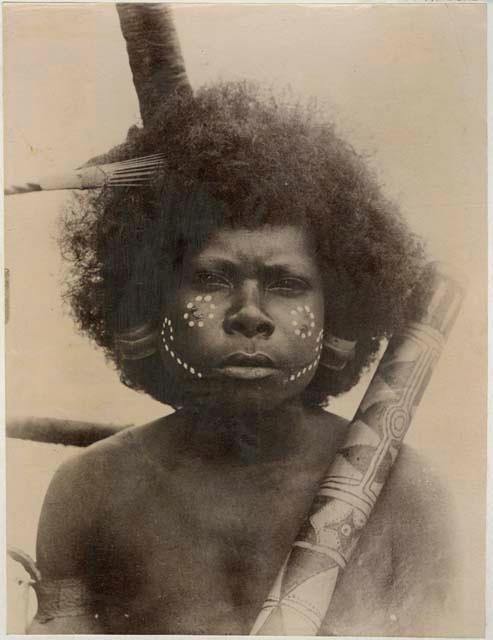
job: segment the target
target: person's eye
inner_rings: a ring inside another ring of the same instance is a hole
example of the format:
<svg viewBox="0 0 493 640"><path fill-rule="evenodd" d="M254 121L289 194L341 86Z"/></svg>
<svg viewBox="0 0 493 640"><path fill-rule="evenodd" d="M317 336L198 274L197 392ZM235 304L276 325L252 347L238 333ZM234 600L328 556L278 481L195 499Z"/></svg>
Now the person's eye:
<svg viewBox="0 0 493 640"><path fill-rule="evenodd" d="M297 295L303 293L309 289L309 285L306 281L299 278L289 277L280 278L270 283L268 287L268 290L284 295Z"/></svg>
<svg viewBox="0 0 493 640"><path fill-rule="evenodd" d="M212 272L201 272L196 275L195 280L196 284L201 288L209 290L213 290L230 288L232 286L230 281L224 275Z"/></svg>

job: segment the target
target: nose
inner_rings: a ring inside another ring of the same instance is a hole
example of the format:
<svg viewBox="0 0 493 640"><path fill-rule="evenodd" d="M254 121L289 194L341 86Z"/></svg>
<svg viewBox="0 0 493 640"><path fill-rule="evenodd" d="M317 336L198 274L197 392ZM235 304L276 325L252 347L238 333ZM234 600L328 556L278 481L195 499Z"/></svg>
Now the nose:
<svg viewBox="0 0 493 640"><path fill-rule="evenodd" d="M230 310L226 315L224 322L224 329L227 334L241 334L249 338L260 337L267 338L271 336L275 327L272 321L262 308L261 303L261 296L258 285L253 282L246 282L242 287Z"/></svg>

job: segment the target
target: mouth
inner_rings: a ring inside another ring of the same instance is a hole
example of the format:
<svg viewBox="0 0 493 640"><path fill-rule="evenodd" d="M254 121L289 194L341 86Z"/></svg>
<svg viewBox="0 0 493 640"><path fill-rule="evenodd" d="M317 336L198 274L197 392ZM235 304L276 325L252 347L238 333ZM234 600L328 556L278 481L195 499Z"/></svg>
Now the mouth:
<svg viewBox="0 0 493 640"><path fill-rule="evenodd" d="M220 373L228 377L246 380L256 380L269 377L277 373L277 369L272 359L267 355L260 353L248 354L240 352L229 355L223 360L219 369Z"/></svg>
<svg viewBox="0 0 493 640"><path fill-rule="evenodd" d="M275 368L275 364L271 358L265 354L259 353L248 354L244 352L236 352L223 359L220 366L223 367L244 367L249 368L253 367L260 368Z"/></svg>

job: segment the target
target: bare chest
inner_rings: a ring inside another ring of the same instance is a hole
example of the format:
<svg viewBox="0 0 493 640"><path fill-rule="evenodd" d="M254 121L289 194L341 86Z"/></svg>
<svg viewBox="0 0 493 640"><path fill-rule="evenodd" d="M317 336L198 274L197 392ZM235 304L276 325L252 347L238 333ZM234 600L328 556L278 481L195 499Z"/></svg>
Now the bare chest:
<svg viewBox="0 0 493 640"><path fill-rule="evenodd" d="M207 477L187 479L185 475L177 482L122 505L111 515L110 535L100 541L107 574L118 573L118 583L113 594L118 605L110 616L109 624L112 632L247 634L297 534L313 498L317 482L307 474L298 475L294 481L288 482L278 475L254 481L245 474L231 474L226 483Z"/></svg>

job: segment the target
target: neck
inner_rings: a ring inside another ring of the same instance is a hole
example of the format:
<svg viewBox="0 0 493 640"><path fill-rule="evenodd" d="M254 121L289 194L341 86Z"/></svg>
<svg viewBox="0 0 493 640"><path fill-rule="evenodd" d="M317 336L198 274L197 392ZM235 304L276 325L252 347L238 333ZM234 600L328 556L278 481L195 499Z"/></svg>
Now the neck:
<svg viewBox="0 0 493 640"><path fill-rule="evenodd" d="M183 409L179 412L187 425L184 434L187 447L192 447L195 454L200 453L201 457L218 457L245 463L261 463L293 459L305 453L311 442L316 436L310 426L309 414L314 410L306 409L298 399L285 403L271 411L231 410L217 409L212 407L197 409Z"/></svg>

